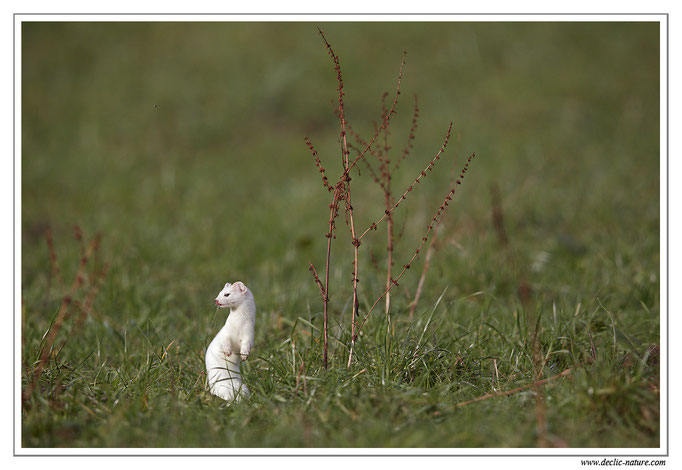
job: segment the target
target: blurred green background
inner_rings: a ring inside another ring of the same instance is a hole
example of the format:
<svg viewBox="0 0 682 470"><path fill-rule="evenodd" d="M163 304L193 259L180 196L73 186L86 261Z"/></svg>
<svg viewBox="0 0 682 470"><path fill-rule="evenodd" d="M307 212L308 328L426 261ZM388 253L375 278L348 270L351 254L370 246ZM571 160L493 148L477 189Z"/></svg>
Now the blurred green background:
<svg viewBox="0 0 682 470"><path fill-rule="evenodd" d="M643 345L657 344L659 321L659 24L646 22L360 23L204 23L26 22L22 24L21 81L22 284L24 363L29 365L61 296L46 289L51 267L44 232L51 227L65 279L76 269L78 246L72 240L73 225L80 225L87 236L103 233L101 257L111 268L90 317L64 353L65 361L80 362L87 384L98 367L121 368L121 348L135 329L153 323L158 340L138 339L151 350L174 340L191 359L185 370L196 378L202 369L201 353L221 322L214 319L213 300L225 281L243 280L254 292L259 306L256 346L263 351L286 336L280 324L302 316L319 325L320 296L307 270L309 260L323 267L329 201L303 137L309 135L332 179L339 170L338 122L334 114L337 84L333 66L315 27L320 26L342 61L346 115L355 130L367 137L380 117L382 92L393 93L403 49L407 55L397 116L390 130L394 152L402 150L412 119L412 94L419 97L420 116L415 147L392 181L399 194L439 149L451 121L454 134L444 158L398 213L397 224L406 228L397 251L398 265L408 258L468 154L477 155L445 218L442 248L427 277L422 309L431 308L446 286L445 304L481 291L492 304L491 317L510 316L518 302L519 272L523 272L539 305L572 313L603 302L627 337ZM81 416L36 405L24 412L24 445L60 445L51 435L55 429L71 429ZM352 257L341 217L332 273L333 312L344 325ZM382 214L382 198L365 172L353 179L357 223L363 228ZM105 436L86 426L62 436L67 445L140 445L112 423ZM370 303L382 287L383 277L373 275L368 254L384 259L383 235L377 234L363 246L362 300ZM657 430L644 439L626 423L618 437L593 435L568 445L649 445L656 442ZM513 257L500 247L491 217L492 187L497 185ZM395 303L396 317L403 314L416 286L421 265L403 278ZM359 445L325 436L309 445ZM490 445L466 436L443 445ZM186 445L207 445L197 433ZM302 445L284 438L271 445ZM159 441L158 445L183 445L183 441ZM528 445L512 438L501 445ZM335 365L345 363L341 352Z"/></svg>

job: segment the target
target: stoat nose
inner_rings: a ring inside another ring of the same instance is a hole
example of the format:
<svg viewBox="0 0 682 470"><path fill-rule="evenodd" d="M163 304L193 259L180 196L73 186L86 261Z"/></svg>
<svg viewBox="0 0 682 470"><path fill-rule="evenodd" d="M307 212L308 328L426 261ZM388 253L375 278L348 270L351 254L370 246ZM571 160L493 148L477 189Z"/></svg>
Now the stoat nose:
<svg viewBox="0 0 682 470"><path fill-rule="evenodd" d="M217 305L219 305L219 302L216 298L215 303Z"/></svg>

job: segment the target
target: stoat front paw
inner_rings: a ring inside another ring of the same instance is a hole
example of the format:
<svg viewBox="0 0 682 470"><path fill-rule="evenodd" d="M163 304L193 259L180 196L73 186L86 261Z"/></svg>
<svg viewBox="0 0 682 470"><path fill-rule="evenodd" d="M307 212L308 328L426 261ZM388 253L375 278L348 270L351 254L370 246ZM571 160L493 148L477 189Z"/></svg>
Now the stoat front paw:
<svg viewBox="0 0 682 470"><path fill-rule="evenodd" d="M226 350L225 348L225 353L226 357L230 357L232 354L232 350L231 348L227 348Z"/></svg>
<svg viewBox="0 0 682 470"><path fill-rule="evenodd" d="M240 353L241 359L242 361L246 361L250 353L250 347L247 345L242 345Z"/></svg>

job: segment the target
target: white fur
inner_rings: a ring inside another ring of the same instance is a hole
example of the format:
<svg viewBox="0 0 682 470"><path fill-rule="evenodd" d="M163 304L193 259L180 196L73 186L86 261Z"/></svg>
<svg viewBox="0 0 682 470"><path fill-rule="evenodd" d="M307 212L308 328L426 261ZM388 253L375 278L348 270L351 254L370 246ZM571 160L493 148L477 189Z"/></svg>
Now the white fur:
<svg viewBox="0 0 682 470"><path fill-rule="evenodd" d="M241 397L248 398L249 392L240 375L240 362L246 360L254 343L254 333L256 308L253 293L240 281L233 284L227 283L215 300L216 304L221 308L230 308L230 312L224 325L210 344L206 351L206 363L209 388L212 394L229 401L239 401Z"/></svg>

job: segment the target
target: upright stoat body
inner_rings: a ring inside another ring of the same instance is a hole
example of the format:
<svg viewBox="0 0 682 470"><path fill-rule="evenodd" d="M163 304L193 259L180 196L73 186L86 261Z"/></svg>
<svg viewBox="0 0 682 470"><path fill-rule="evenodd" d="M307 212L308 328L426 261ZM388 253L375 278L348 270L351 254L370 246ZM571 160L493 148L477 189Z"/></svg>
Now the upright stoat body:
<svg viewBox="0 0 682 470"><path fill-rule="evenodd" d="M209 389L211 393L228 401L239 401L240 397L248 398L249 394L248 388L243 383L239 372L241 361L246 360L253 346L256 308L253 293L240 281L233 284L227 283L215 299L216 304L221 308L230 308L230 312L224 325L210 344L206 351L206 364Z"/></svg>

